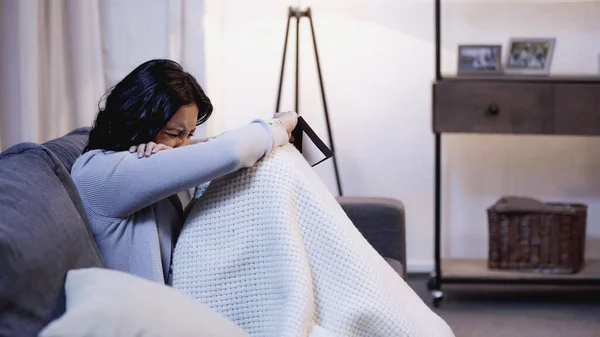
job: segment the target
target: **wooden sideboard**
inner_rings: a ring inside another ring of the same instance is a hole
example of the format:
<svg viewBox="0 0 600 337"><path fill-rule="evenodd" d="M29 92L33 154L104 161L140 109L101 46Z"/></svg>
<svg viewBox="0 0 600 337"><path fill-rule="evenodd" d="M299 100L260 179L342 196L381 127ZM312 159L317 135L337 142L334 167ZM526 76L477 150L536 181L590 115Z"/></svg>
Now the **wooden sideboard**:
<svg viewBox="0 0 600 337"><path fill-rule="evenodd" d="M433 129L435 133L490 133L568 135L600 135L600 77L507 77L444 78L434 83L433 94Z"/></svg>

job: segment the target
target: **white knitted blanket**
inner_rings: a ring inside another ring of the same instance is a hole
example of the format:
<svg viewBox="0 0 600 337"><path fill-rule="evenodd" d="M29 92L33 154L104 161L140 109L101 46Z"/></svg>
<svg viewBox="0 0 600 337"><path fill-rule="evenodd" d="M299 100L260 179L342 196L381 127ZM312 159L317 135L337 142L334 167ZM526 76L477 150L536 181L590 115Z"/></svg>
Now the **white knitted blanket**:
<svg viewBox="0 0 600 337"><path fill-rule="evenodd" d="M175 247L173 265L173 286L204 303L234 322L251 336L279 337L288 336L454 336L445 322L432 312L401 278L367 242L353 225L339 205L298 151L287 145L249 169L243 170L211 183L193 207Z"/></svg>

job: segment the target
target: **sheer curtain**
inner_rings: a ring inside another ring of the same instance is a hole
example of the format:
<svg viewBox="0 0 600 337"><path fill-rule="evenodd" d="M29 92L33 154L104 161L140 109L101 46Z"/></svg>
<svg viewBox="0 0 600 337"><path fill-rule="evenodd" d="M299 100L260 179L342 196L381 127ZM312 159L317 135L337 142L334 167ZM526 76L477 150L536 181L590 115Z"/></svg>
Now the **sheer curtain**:
<svg viewBox="0 0 600 337"><path fill-rule="evenodd" d="M210 1L200 0L169 0L170 9L169 32L169 58L178 62L196 78L211 100L215 111L209 120L197 129L196 136L214 136L224 131L221 126L219 110L220 100L215 83L210 83L209 77L214 73L205 65L210 64L214 70L215 60L207 58L211 53L206 52L208 48L216 49L214 44L210 44L211 40L208 35L218 36L218 21L206 20L211 16L218 17L216 12L211 6ZM213 50L212 54L219 55Z"/></svg>
<svg viewBox="0 0 600 337"><path fill-rule="evenodd" d="M76 127L91 125L97 111L98 101L108 88L113 85L140 63L153 58L169 58L179 62L205 86L204 28L204 0L0 0L0 151L22 141L42 142L64 134Z"/></svg>
<svg viewBox="0 0 600 337"><path fill-rule="evenodd" d="M79 1L75 0L0 0L0 148L5 149L11 145L24 141L41 142L61 135L78 126L91 124L94 117L98 99L106 89L103 69L99 3L98 0Z"/></svg>

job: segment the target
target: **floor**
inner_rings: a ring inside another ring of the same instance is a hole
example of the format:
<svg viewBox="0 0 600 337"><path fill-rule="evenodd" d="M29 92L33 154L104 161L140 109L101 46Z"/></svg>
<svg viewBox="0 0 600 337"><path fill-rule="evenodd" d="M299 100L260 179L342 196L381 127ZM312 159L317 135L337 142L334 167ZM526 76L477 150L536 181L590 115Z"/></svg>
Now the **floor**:
<svg viewBox="0 0 600 337"><path fill-rule="evenodd" d="M452 327L456 337L506 337L538 337L600 337L600 288L571 288L571 289L534 286L519 287L511 286L484 286L444 285L444 299L440 308L432 309ZM431 297L426 288L427 275L409 275L408 284L431 306Z"/></svg>

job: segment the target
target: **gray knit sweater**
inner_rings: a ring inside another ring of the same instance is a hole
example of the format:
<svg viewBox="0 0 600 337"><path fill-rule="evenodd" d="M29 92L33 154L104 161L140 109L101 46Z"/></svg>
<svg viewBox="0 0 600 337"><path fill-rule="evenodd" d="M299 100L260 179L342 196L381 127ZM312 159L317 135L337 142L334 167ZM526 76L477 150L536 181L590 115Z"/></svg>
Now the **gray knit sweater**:
<svg viewBox="0 0 600 337"><path fill-rule="evenodd" d="M204 142L157 153L147 158L138 158L136 153L96 150L88 151L78 158L72 169L72 177L80 194L90 223L92 234L108 268L124 271L148 279L164 283L168 281L174 234L184 221L182 209L176 194L254 164L287 136L283 128L270 126L265 121L256 121Z"/></svg>

